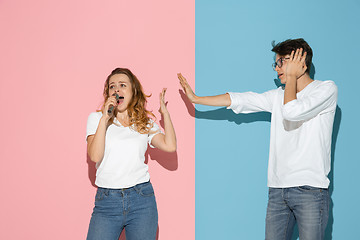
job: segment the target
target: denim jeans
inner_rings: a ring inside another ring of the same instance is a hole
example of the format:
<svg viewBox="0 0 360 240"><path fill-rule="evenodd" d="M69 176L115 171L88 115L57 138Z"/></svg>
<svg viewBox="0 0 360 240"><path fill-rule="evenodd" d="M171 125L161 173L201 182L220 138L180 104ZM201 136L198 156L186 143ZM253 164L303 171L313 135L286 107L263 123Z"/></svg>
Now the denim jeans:
<svg viewBox="0 0 360 240"><path fill-rule="evenodd" d="M317 188L308 186L299 186L301 187L281 188L269 188L269 196L266 219L266 240L290 240L292 236L293 230L296 222L298 224L299 236L300 240L320 240L324 239L325 231L329 214L329 201L330 201L328 189Z"/></svg>
<svg viewBox="0 0 360 240"><path fill-rule="evenodd" d="M95 199L95 204L89 226L87 240L118 240L123 228L125 228L126 240L155 240L158 226L158 216L156 203L153 188L150 182L146 182L127 189L116 189L98 188Z"/></svg>

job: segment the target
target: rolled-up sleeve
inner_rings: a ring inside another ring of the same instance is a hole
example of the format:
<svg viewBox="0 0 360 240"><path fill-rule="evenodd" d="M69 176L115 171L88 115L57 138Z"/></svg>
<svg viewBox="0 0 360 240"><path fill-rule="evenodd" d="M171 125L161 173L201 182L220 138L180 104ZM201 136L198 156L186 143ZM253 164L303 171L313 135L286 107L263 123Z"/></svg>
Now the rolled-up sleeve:
<svg viewBox="0 0 360 240"><path fill-rule="evenodd" d="M153 125L153 126L150 131L148 135L148 141L149 145L151 148L155 148L151 143L152 140L154 136L160 133L162 133L163 135L163 133L158 125L152 120L150 120Z"/></svg>
<svg viewBox="0 0 360 240"><path fill-rule="evenodd" d="M336 107L338 90L336 85L331 81L326 81L320 85L312 91L309 95L302 98L293 100L287 103L282 106L282 110L283 118L289 121L297 121L308 120L318 115L318 114L327 112L334 111Z"/></svg>
<svg viewBox="0 0 360 240"><path fill-rule="evenodd" d="M277 89L275 89L260 94L260 93L249 92L239 93L228 92L229 96L230 96L231 102L230 106L226 108L228 109L232 109L235 113L249 113L266 111L267 112L271 112L273 108L273 106L274 98L277 92Z"/></svg>

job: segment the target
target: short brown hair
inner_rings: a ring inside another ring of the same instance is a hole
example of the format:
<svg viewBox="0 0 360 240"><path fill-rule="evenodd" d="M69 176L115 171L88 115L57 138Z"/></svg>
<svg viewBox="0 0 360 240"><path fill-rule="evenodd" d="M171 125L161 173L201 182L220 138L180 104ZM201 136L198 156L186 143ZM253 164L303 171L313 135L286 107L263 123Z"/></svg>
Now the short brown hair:
<svg viewBox="0 0 360 240"><path fill-rule="evenodd" d="M297 38L299 39L289 39L279 43L275 44L275 41L271 42L273 47L271 51L272 51L279 55L280 56L284 56L290 54L291 54L291 52L301 48L303 49L303 52L307 52L307 55L305 61L307 67L306 71L309 75L312 62L313 53L311 48L306 41L302 38Z"/></svg>

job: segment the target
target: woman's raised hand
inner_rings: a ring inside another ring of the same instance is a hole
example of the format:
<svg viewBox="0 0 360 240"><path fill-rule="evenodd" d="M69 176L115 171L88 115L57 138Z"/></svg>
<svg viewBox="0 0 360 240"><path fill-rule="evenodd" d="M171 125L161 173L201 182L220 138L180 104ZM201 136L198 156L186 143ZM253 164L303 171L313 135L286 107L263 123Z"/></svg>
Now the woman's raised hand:
<svg viewBox="0 0 360 240"><path fill-rule="evenodd" d="M110 119L113 115L118 104L117 101L116 96L110 96L105 103L103 111L103 115L107 120ZM112 105L113 107L111 114L108 113L108 109L109 110Z"/></svg>
<svg viewBox="0 0 360 240"><path fill-rule="evenodd" d="M177 74L179 81L180 79L180 83L186 95L191 102L194 102L196 97L197 97L191 88L187 81L182 75L183 74L179 73Z"/></svg>
<svg viewBox="0 0 360 240"><path fill-rule="evenodd" d="M167 88L163 88L163 89L159 96L160 98L160 107L159 112L163 115L167 113L168 113L168 111L166 105L165 99L165 95Z"/></svg>

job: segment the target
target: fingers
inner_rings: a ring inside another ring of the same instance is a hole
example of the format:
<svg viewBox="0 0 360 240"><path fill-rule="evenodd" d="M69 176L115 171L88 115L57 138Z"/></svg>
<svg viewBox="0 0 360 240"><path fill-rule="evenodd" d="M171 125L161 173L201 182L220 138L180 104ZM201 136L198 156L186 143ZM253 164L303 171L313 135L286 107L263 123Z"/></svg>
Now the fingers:
<svg viewBox="0 0 360 240"><path fill-rule="evenodd" d="M289 76L295 76L296 78L297 79L301 77L306 71L307 70L306 61L307 52L302 48L298 48L298 49L291 51L291 53L288 59L286 66L286 75Z"/></svg>
<svg viewBox="0 0 360 240"><path fill-rule="evenodd" d="M303 63L305 63L306 58L307 54L307 52L304 52L303 56L302 56L300 61Z"/></svg>
<svg viewBox="0 0 360 240"><path fill-rule="evenodd" d="M103 114L111 116L112 115L115 113L114 109L115 108L116 109L118 104L117 100L115 96L111 96L106 100L103 112ZM109 112L110 106L113 106L114 108L112 108L111 115Z"/></svg>
<svg viewBox="0 0 360 240"><path fill-rule="evenodd" d="M290 61L294 61L292 62L298 61L299 57L300 49L296 49L294 52L294 49L291 53L290 57Z"/></svg>
<svg viewBox="0 0 360 240"><path fill-rule="evenodd" d="M115 96L112 96L108 98L109 99L107 100L113 104L117 105L117 100Z"/></svg>
<svg viewBox="0 0 360 240"><path fill-rule="evenodd" d="M290 61L296 61L304 63L306 58L307 52L304 52L303 54L303 50L301 47L300 49L296 49L296 51L292 51L290 55Z"/></svg>
<svg viewBox="0 0 360 240"><path fill-rule="evenodd" d="M179 80L182 87L184 88L184 79L183 81L184 78L181 73L178 73L177 75Z"/></svg>
<svg viewBox="0 0 360 240"><path fill-rule="evenodd" d="M164 101L165 97L165 95L167 88L163 88L162 91L159 96L160 96L160 101L161 103L165 103L165 99Z"/></svg>
<svg viewBox="0 0 360 240"><path fill-rule="evenodd" d="M115 96L112 96L108 98L105 104L106 109L107 108L111 105L115 106L115 108L118 104Z"/></svg>
<svg viewBox="0 0 360 240"><path fill-rule="evenodd" d="M180 81L180 83L184 91L189 98L191 98L194 94L193 90L192 89L185 78L186 77L183 77L181 73L179 73L177 74Z"/></svg>
<svg viewBox="0 0 360 240"><path fill-rule="evenodd" d="M304 72L306 71L307 67L305 62L307 54L307 52L304 52L303 54L303 49L301 48L299 49L297 49L296 61L301 64L302 67Z"/></svg>
<svg viewBox="0 0 360 240"><path fill-rule="evenodd" d="M167 111L167 106L166 108L167 103L165 101L165 95L167 88L163 88L159 95L160 101L160 107L159 111L161 114L165 114L169 111Z"/></svg>
<svg viewBox="0 0 360 240"><path fill-rule="evenodd" d="M290 55L290 57L289 61L291 61L295 58L294 57L295 52L293 50Z"/></svg>
<svg viewBox="0 0 360 240"><path fill-rule="evenodd" d="M296 60L299 61L301 60L303 49L301 48L299 49L297 49Z"/></svg>
<svg viewBox="0 0 360 240"><path fill-rule="evenodd" d="M183 74L179 73L177 74L179 81L180 79L180 82L181 86L185 89L188 85L187 81L186 80L182 75Z"/></svg>
<svg viewBox="0 0 360 240"><path fill-rule="evenodd" d="M181 73L177 73L177 75L180 81L183 79L185 79L182 75Z"/></svg>

